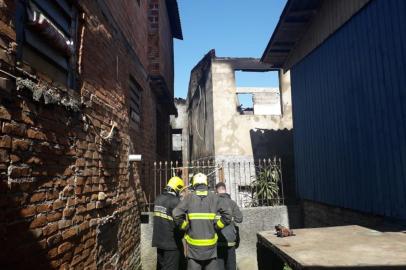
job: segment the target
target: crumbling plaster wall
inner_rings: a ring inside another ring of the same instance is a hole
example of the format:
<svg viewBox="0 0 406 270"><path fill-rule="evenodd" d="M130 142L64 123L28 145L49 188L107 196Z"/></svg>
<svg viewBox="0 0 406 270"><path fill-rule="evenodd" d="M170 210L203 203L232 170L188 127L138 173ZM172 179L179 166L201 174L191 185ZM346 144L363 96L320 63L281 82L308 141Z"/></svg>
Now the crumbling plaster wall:
<svg viewBox="0 0 406 270"><path fill-rule="evenodd" d="M281 82L282 104L282 116L244 115L240 115L236 108L237 106L237 101L235 77L235 71L231 62L222 60L215 60L212 64L213 98L214 118L214 133L215 153L216 159L223 160L252 161L254 156L250 134L250 130L260 129L271 130L288 129L292 129L292 113L290 93L289 73L280 75Z"/></svg>
<svg viewBox="0 0 406 270"><path fill-rule="evenodd" d="M179 114L176 116L172 115L171 118L171 128L174 129L182 129L182 160L184 161L188 161L188 150L189 146L188 141L189 137L188 130L188 118L186 100L179 98L175 100L175 105Z"/></svg>
<svg viewBox="0 0 406 270"><path fill-rule="evenodd" d="M192 72L189 87L189 95L187 101L188 108L189 142L191 145L189 153L190 161L212 159L215 153L214 132L214 115L215 113L213 105L213 90L211 64L212 52L209 52L196 67Z"/></svg>

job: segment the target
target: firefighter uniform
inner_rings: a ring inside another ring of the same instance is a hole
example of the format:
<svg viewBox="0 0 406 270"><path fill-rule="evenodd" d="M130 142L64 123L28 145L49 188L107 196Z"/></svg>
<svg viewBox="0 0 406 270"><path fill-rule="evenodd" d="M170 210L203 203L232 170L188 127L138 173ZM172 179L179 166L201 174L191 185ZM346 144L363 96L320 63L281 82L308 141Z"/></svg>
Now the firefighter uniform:
<svg viewBox="0 0 406 270"><path fill-rule="evenodd" d="M173 209L177 206L180 200L179 197L179 192L183 189L184 185L183 180L178 177L174 177L170 179L164 192L156 198L154 209L154 218L152 244L153 247L157 247L157 270L178 270L182 256L182 238L183 234L176 226L172 214Z"/></svg>
<svg viewBox="0 0 406 270"><path fill-rule="evenodd" d="M218 260L219 270L236 270L236 247L238 235L237 226L236 228L235 223L241 223L243 220L243 216L236 202L231 199L230 195L226 193L223 193L218 195L222 198L228 203L230 208L232 212L232 219L231 223L223 228L219 233L219 237L217 249L218 253ZM221 218L218 215L217 218Z"/></svg>
<svg viewBox="0 0 406 270"><path fill-rule="evenodd" d="M217 248L216 248L218 237L216 231L222 229L231 222L231 210L226 202L214 193L208 191L207 178L204 174L199 173L193 177L192 182L194 191L186 196L173 211L173 216L175 221L185 233L185 239L187 246L186 255L188 259L188 270L200 269L204 269L208 270L217 269ZM220 214L220 218L216 220L216 213Z"/></svg>

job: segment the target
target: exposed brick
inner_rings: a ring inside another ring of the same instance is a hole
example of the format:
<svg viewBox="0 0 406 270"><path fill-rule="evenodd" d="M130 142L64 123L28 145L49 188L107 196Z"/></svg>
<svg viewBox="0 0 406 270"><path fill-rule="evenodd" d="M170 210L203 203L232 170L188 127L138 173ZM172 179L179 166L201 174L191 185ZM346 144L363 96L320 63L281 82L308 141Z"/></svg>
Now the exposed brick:
<svg viewBox="0 0 406 270"><path fill-rule="evenodd" d="M27 140L21 139L13 139L12 142L12 148L13 152L18 151L25 151L29 150L31 143L32 142Z"/></svg>
<svg viewBox="0 0 406 270"><path fill-rule="evenodd" d="M87 221L84 222L79 225L79 232L82 232L88 229L89 229L89 222Z"/></svg>
<svg viewBox="0 0 406 270"><path fill-rule="evenodd" d="M47 238L47 243L49 247L54 247L60 244L62 240L63 239L61 234L57 234L53 235Z"/></svg>
<svg viewBox="0 0 406 270"><path fill-rule="evenodd" d="M44 215L40 215L36 216L30 224L30 228L33 229L40 227L44 227L42 226L46 225L47 221L47 217Z"/></svg>
<svg viewBox="0 0 406 270"><path fill-rule="evenodd" d="M28 138L32 139L41 140L47 140L47 138L46 134L38 130L30 129L28 129L27 134Z"/></svg>
<svg viewBox="0 0 406 270"><path fill-rule="evenodd" d="M7 150L3 149L0 149L0 162L9 162L10 160L10 156Z"/></svg>
<svg viewBox="0 0 406 270"><path fill-rule="evenodd" d="M84 167L86 164L86 160L84 158L80 158L76 160L76 166L79 167Z"/></svg>
<svg viewBox="0 0 406 270"><path fill-rule="evenodd" d="M130 1L107 1L108 8L114 17L123 34L119 33L101 15L100 6L94 1L76 1L85 14L83 23L86 27L84 40L77 40L81 46L80 80L80 91L53 86L52 91L65 97L64 102L44 105L44 99L33 101L31 91L12 91L0 104L0 151L0 183L8 183L4 189L7 193L7 201L0 195L0 206L8 211L7 233L24 232L30 236L25 245L31 245L28 261L46 259L46 262L30 263L29 268L96 269L101 266L117 269L138 269L140 265L130 265L138 260L134 251L139 247L140 238L137 205L139 196L135 195L134 186L129 184L127 160L128 153L133 151L143 154L147 161L156 159L156 125L156 110L161 110L163 114L167 113L165 107L158 104L147 76L160 75L169 88L169 94L173 93L172 60L172 39L167 13L160 1L151 0L151 14L147 13L150 4L142 0L139 8ZM96 237L105 237L101 234L97 235L97 226L112 215L113 210L117 212L116 218L120 233L117 237L121 247L108 253L102 248L96 249ZM142 89L142 129L129 131L128 84L131 75ZM24 63L23 70L37 77L31 83L43 89L51 89L44 83L54 81L51 74L46 74L40 67L35 69ZM5 5L1 10L0 22L8 26L15 13L15 5ZM101 132L110 131L112 121L119 124L111 142L107 142L100 137ZM8 42L15 42L14 27L8 27L6 34L0 26L0 35ZM76 113L65 107L70 98L83 104ZM132 183L139 189L139 168L134 168ZM2 63L2 68L11 71L15 70L14 61ZM14 253L6 251L2 257L13 258ZM109 264L115 258L120 258L114 267ZM105 192L105 198L99 197L99 192ZM17 225L20 219L25 221L22 226ZM148 22L148 16L152 16L152 22ZM169 133L169 127L161 133ZM143 68L147 73L139 72ZM0 185L0 194L4 187ZM6 261L4 265L13 265ZM27 74L23 77L30 80Z"/></svg>
<svg viewBox="0 0 406 270"><path fill-rule="evenodd" d="M77 255L73 257L71 264L72 266L76 266L78 264L83 260L83 256L79 255Z"/></svg>
<svg viewBox="0 0 406 270"><path fill-rule="evenodd" d="M87 211L91 211L91 210L95 209L96 206L95 202L91 202L87 204Z"/></svg>
<svg viewBox="0 0 406 270"><path fill-rule="evenodd" d="M58 222L58 226L59 230L66 228L72 225L72 221L70 220L61 220Z"/></svg>
<svg viewBox="0 0 406 270"><path fill-rule="evenodd" d="M53 210L55 210L60 209L65 207L66 203L67 202L57 199L59 200L55 200L52 206Z"/></svg>
<svg viewBox="0 0 406 270"><path fill-rule="evenodd" d="M10 167L9 165L8 172L9 176L13 178L25 177L30 176L31 169L27 166L17 166L11 165Z"/></svg>
<svg viewBox="0 0 406 270"><path fill-rule="evenodd" d="M41 240L37 242L39 247L40 248L44 250L47 248L47 244L46 239L42 239L44 240Z"/></svg>
<svg viewBox="0 0 406 270"><path fill-rule="evenodd" d="M12 154L10 156L10 160L13 164L18 162L22 160L21 159L19 156Z"/></svg>
<svg viewBox="0 0 406 270"><path fill-rule="evenodd" d="M3 123L2 132L6 134L9 134L19 136L21 137L25 135L26 131L26 126L23 124L19 124L15 122L11 122L13 123Z"/></svg>
<svg viewBox="0 0 406 270"><path fill-rule="evenodd" d="M78 234L78 227L70 227L70 228L62 232L62 236L64 240L75 236Z"/></svg>
<svg viewBox="0 0 406 270"><path fill-rule="evenodd" d="M28 164L39 165L43 165L43 161L38 157L34 156L30 157L26 162Z"/></svg>
<svg viewBox="0 0 406 270"><path fill-rule="evenodd" d="M43 228L43 235L47 236L52 234L56 232L57 230L58 232L58 223L48 223L46 227Z"/></svg>
<svg viewBox="0 0 406 270"><path fill-rule="evenodd" d="M63 211L63 216L64 218L68 218L73 216L76 210L74 209L76 208L65 208Z"/></svg>
<svg viewBox="0 0 406 270"><path fill-rule="evenodd" d="M36 210L38 213L42 213L51 211L52 209L52 205L50 204L41 204L36 206Z"/></svg>
<svg viewBox="0 0 406 270"><path fill-rule="evenodd" d="M85 244L85 249L86 249L93 246L95 244L95 240L92 238L91 238L87 240Z"/></svg>
<svg viewBox="0 0 406 270"><path fill-rule="evenodd" d="M61 259L62 262L70 261L71 260L73 256L73 252L69 252L65 253ZM67 268L65 269L70 269L67 265ZM61 265L60 269L63 269Z"/></svg>
<svg viewBox="0 0 406 270"><path fill-rule="evenodd" d="M58 254L62 254L71 249L72 248L72 244L69 242L65 242L61 244L58 248Z"/></svg>
<svg viewBox="0 0 406 270"><path fill-rule="evenodd" d="M31 230L29 231L31 235L32 236L36 239L40 238L42 235L42 229L40 228L38 229Z"/></svg>
<svg viewBox="0 0 406 270"><path fill-rule="evenodd" d="M52 212L54 213L49 213L47 214L47 218L48 222L52 222L60 220L62 217L62 213L60 212Z"/></svg>
<svg viewBox="0 0 406 270"><path fill-rule="evenodd" d="M40 193L36 193L31 196L30 200L32 203L44 201L46 200L46 193L42 192L38 192Z"/></svg>
<svg viewBox="0 0 406 270"><path fill-rule="evenodd" d="M89 223L89 226L92 227L97 226L99 221L98 220L96 217L95 219L91 219Z"/></svg>
<svg viewBox="0 0 406 270"><path fill-rule="evenodd" d="M11 137L7 135L3 135L5 136L0 136L0 148L11 148Z"/></svg>
<svg viewBox="0 0 406 270"><path fill-rule="evenodd" d="M28 206L28 207L20 209L19 214L22 217L30 217L35 215L36 213L36 207L34 206Z"/></svg>
<svg viewBox="0 0 406 270"><path fill-rule="evenodd" d="M59 197L59 193L56 191L48 191L50 192L46 192L46 199L49 200L54 200L58 198Z"/></svg>
<svg viewBox="0 0 406 270"><path fill-rule="evenodd" d="M21 121L25 123L26 124L30 125L34 125L35 124L34 122L34 118L29 115L28 113L24 112L22 112L21 117Z"/></svg>
<svg viewBox="0 0 406 270"><path fill-rule="evenodd" d="M58 256L58 247L57 247L50 249L47 254L48 256L48 258L52 259Z"/></svg>
<svg viewBox="0 0 406 270"><path fill-rule="evenodd" d="M11 119L11 115L7 109L5 107L1 106L0 107L0 119L10 120Z"/></svg>
<svg viewBox="0 0 406 270"><path fill-rule="evenodd" d="M61 264L62 264L62 260L61 259L58 259L50 261L50 264L49 262L50 267L54 268L56 269L57 267L58 269Z"/></svg>

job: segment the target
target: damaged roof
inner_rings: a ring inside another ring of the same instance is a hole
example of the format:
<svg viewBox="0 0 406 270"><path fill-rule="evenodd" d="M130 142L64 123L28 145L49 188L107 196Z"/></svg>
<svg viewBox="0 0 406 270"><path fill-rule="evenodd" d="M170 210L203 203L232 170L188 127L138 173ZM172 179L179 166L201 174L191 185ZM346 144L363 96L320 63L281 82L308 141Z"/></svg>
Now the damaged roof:
<svg viewBox="0 0 406 270"><path fill-rule="evenodd" d="M271 64L275 68L283 68L284 64L292 50L300 40L312 20L321 6L321 0L288 0L288 1L280 17L279 21L265 50L261 58L262 62Z"/></svg>
<svg viewBox="0 0 406 270"><path fill-rule="evenodd" d="M166 2L170 23L171 28L173 36L173 37L178 39L183 40L183 36L179 11L177 0L166 0Z"/></svg>

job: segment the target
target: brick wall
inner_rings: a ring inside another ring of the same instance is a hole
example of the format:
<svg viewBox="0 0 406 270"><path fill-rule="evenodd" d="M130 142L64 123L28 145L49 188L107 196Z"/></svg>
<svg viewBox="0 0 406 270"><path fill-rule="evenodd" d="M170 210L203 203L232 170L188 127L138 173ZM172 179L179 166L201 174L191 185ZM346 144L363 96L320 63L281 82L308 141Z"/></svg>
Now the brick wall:
<svg viewBox="0 0 406 270"><path fill-rule="evenodd" d="M27 65L16 62L16 38L13 19L15 1L0 1L0 69L9 72L11 76L0 73L0 238L2 250L0 254L0 269L26 269L30 267L41 269L138 269L140 265L140 239L139 206L142 196L138 164L129 164L128 154L140 153L148 160L156 159L156 111L159 106L148 82L147 30L148 24L146 13L147 1L124 1L106 1L107 11L94 0L80 1L80 10L83 15L79 31L78 64L79 86L77 90L67 89L53 84L46 74L33 70ZM130 74L142 88L142 105L141 124L139 128L130 128L129 121L128 83Z"/></svg>
<svg viewBox="0 0 406 270"><path fill-rule="evenodd" d="M148 17L150 22L149 41L148 53L150 61L150 65L149 69L152 74L162 76L165 80L169 91L172 96L174 92L173 77L174 72L173 61L173 39L165 0L151 0L149 3Z"/></svg>

